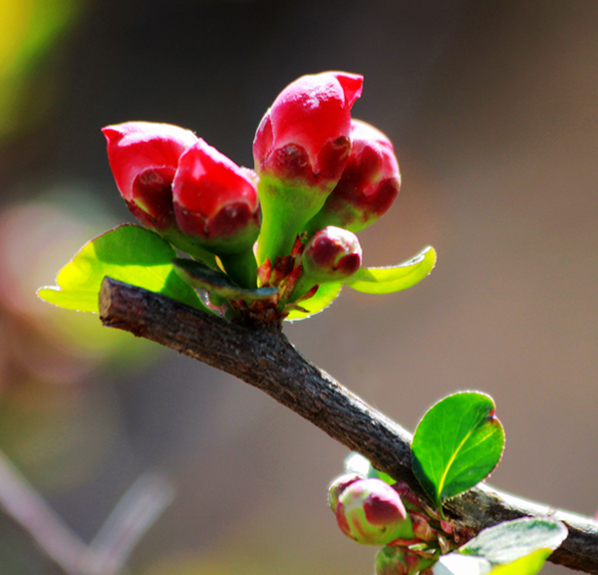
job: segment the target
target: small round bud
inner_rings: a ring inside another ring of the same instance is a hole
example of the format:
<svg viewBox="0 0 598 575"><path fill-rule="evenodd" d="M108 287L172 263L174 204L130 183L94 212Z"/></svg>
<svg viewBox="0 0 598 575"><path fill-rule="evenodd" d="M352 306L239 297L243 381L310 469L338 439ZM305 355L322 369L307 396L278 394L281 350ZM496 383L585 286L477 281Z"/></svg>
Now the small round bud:
<svg viewBox="0 0 598 575"><path fill-rule="evenodd" d="M314 235L308 243L303 254L303 263L304 273L316 282L331 282L341 280L355 273L361 267L362 250L358 239L356 235L346 230L332 226L328 226Z"/></svg>
<svg viewBox="0 0 598 575"><path fill-rule="evenodd" d="M344 534L359 543L369 545L385 545L396 539L408 539L414 537L409 518L398 493L382 480L376 479L361 479L350 484L341 492L336 509L337 523Z"/></svg>

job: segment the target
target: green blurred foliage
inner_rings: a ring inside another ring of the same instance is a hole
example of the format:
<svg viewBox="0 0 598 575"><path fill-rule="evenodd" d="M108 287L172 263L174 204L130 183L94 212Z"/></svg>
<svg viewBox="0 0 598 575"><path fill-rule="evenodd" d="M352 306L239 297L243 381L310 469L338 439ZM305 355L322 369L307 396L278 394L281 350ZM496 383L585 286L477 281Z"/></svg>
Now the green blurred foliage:
<svg viewBox="0 0 598 575"><path fill-rule="evenodd" d="M29 129L48 112L59 84L51 79L56 73L56 54L49 53L65 36L82 14L86 4L85 0L0 0L0 141L16 133Z"/></svg>

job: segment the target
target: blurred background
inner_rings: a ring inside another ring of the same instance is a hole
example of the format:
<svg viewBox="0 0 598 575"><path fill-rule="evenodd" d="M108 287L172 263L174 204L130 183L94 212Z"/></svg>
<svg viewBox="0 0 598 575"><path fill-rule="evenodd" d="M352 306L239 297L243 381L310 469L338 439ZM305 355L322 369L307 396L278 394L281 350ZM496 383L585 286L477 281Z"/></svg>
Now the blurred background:
<svg viewBox="0 0 598 575"><path fill-rule="evenodd" d="M262 393L222 373L126 334L102 328L98 318L54 308L35 299L36 288L53 283L56 272L89 237L130 218L112 180L100 127L128 120L164 121L188 127L240 164L252 166L251 143L260 118L281 89L300 75L334 69L364 74L364 91L352 114L379 127L393 140L405 182L396 204L380 222L361 233L366 266L400 263L430 243L440 256L433 274L414 289L388 296L369 296L345 290L329 311L285 328L287 335L303 354L376 407L412 431L428 405L455 390L478 389L494 396L507 436L506 452L490 483L516 494L591 516L597 511L598 439L598 192L598 4L592 0L371 0L0 0L0 449L80 537L89 542L127 489L145 469L161 470L176 487L176 498L132 553L128 566L133 575L372 574L374 549L357 546L342 535L325 503L328 482L341 471L346 449ZM0 519L0 574L56 574L6 517ZM543 573L557 575L568 571L549 565Z"/></svg>

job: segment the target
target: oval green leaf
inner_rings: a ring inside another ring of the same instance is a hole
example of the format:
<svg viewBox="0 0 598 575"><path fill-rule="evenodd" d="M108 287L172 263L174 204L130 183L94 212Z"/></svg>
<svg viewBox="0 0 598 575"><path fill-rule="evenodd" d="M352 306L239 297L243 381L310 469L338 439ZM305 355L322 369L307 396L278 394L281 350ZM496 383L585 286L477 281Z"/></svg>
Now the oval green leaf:
<svg viewBox="0 0 598 575"><path fill-rule="evenodd" d="M385 294L397 292L411 287L427 277L434 267L436 260L436 252L432 247L428 246L413 258L396 266L382 267L362 268L345 280L342 280L344 284L360 292L372 294Z"/></svg>
<svg viewBox="0 0 598 575"><path fill-rule="evenodd" d="M429 409L418 425L412 443L414 473L424 489L440 510L443 501L456 495L472 487L489 475L499 462L504 446L504 432L501 424L495 416L495 406L493 400L488 395L477 392L460 392L445 398Z"/></svg>
<svg viewBox="0 0 598 575"><path fill-rule="evenodd" d="M539 565L538 570L552 551L559 547L568 534L568 530L562 522L548 518L532 518L528 517L502 523L482 531L474 538L459 549L460 554L481 557L490 562L491 566L513 566L516 562L522 565L528 565L527 570ZM502 574L529 573L525 571L498 570L495 571ZM530 571L530 574L538 571Z"/></svg>
<svg viewBox="0 0 598 575"><path fill-rule="evenodd" d="M336 283L325 284L320 285L315 295L310 298L288 306L290 310L289 314L285 319L289 321L294 321L308 318L322 311L326 308L334 301L341 291L342 284Z"/></svg>
<svg viewBox="0 0 598 575"><path fill-rule="evenodd" d="M212 269L203 263L188 259L176 258L172 262L179 276L188 283L197 289L204 290L221 298L233 300L240 300L250 303L254 301L268 299L274 296L279 292L275 287L265 287L253 289L241 288L231 281L227 275L218 271Z"/></svg>
<svg viewBox="0 0 598 575"><path fill-rule="evenodd" d="M159 293L197 308L212 313L201 301L191 286L178 277L170 261L177 255L172 247L155 233L133 224L124 224L106 232L85 244L67 265L59 271L56 280L57 285L40 288L37 293L40 298L55 305L68 309L98 313L98 297L102 281L105 276L155 292Z"/></svg>

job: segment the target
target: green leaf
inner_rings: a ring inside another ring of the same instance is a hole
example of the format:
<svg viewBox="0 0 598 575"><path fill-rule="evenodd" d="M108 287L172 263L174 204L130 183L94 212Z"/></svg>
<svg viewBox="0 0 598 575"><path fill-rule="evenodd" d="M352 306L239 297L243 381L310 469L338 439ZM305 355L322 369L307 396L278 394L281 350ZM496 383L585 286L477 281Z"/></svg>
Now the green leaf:
<svg viewBox="0 0 598 575"><path fill-rule="evenodd" d="M528 565L529 570L537 566L537 571L530 571L530 575L537 572L547 557L557 548L567 536L568 530L562 522L547 518L524 518L501 523L493 527L484 530L458 550L460 554L485 558L492 566L513 566L515 562L525 559L528 561L521 561L521 565ZM527 575L529 571L520 571L502 570L496 569L491 573L512 574L522 574Z"/></svg>
<svg viewBox="0 0 598 575"><path fill-rule="evenodd" d="M202 303L192 288L178 277L170 261L176 254L173 248L156 234L137 225L125 224L108 231L85 244L68 264L59 271L56 280L57 285L40 288L37 293L40 298L48 302L67 309L98 313L98 297L102 281L105 276L158 293L205 311L210 311Z"/></svg>
<svg viewBox="0 0 598 575"><path fill-rule="evenodd" d="M443 501L456 495L472 487L489 475L499 462L504 446L504 432L501 424L495 416L495 406L493 400L488 395L477 392L460 392L445 398L429 409L418 425L412 443L414 473L439 510Z"/></svg>
<svg viewBox="0 0 598 575"><path fill-rule="evenodd" d="M493 567L489 561L482 557L461 555L457 552L442 556L434 566L432 570L433 575L536 575L541 569L552 551L548 549L539 549L510 563L501 565L497 565Z"/></svg>
<svg viewBox="0 0 598 575"><path fill-rule="evenodd" d="M334 301L341 291L342 284L337 283L321 284L314 296L306 300L300 301L296 304L292 304L289 307L291 310L289 314L285 319L291 321L305 319L322 311ZM295 307L299 306L302 310Z"/></svg>
<svg viewBox="0 0 598 575"><path fill-rule="evenodd" d="M239 287L235 284L223 273L212 269L203 263L188 259L174 258L172 263L180 277L189 284L198 289L208 291L210 294L219 296L221 298L233 300L241 300L250 303L257 300L265 300L275 296L278 292L277 288L271 287L265 287L253 289L248 289Z"/></svg>
<svg viewBox="0 0 598 575"><path fill-rule="evenodd" d="M397 292L411 287L427 277L434 267L436 260L436 253L434 249L428 246L413 258L396 266L384 267L361 268L342 283L360 292L374 294L385 294Z"/></svg>
<svg viewBox="0 0 598 575"><path fill-rule="evenodd" d="M546 560L553 551L546 549L540 549L511 563L493 568L491 572L492 575L536 575L542 568Z"/></svg>

